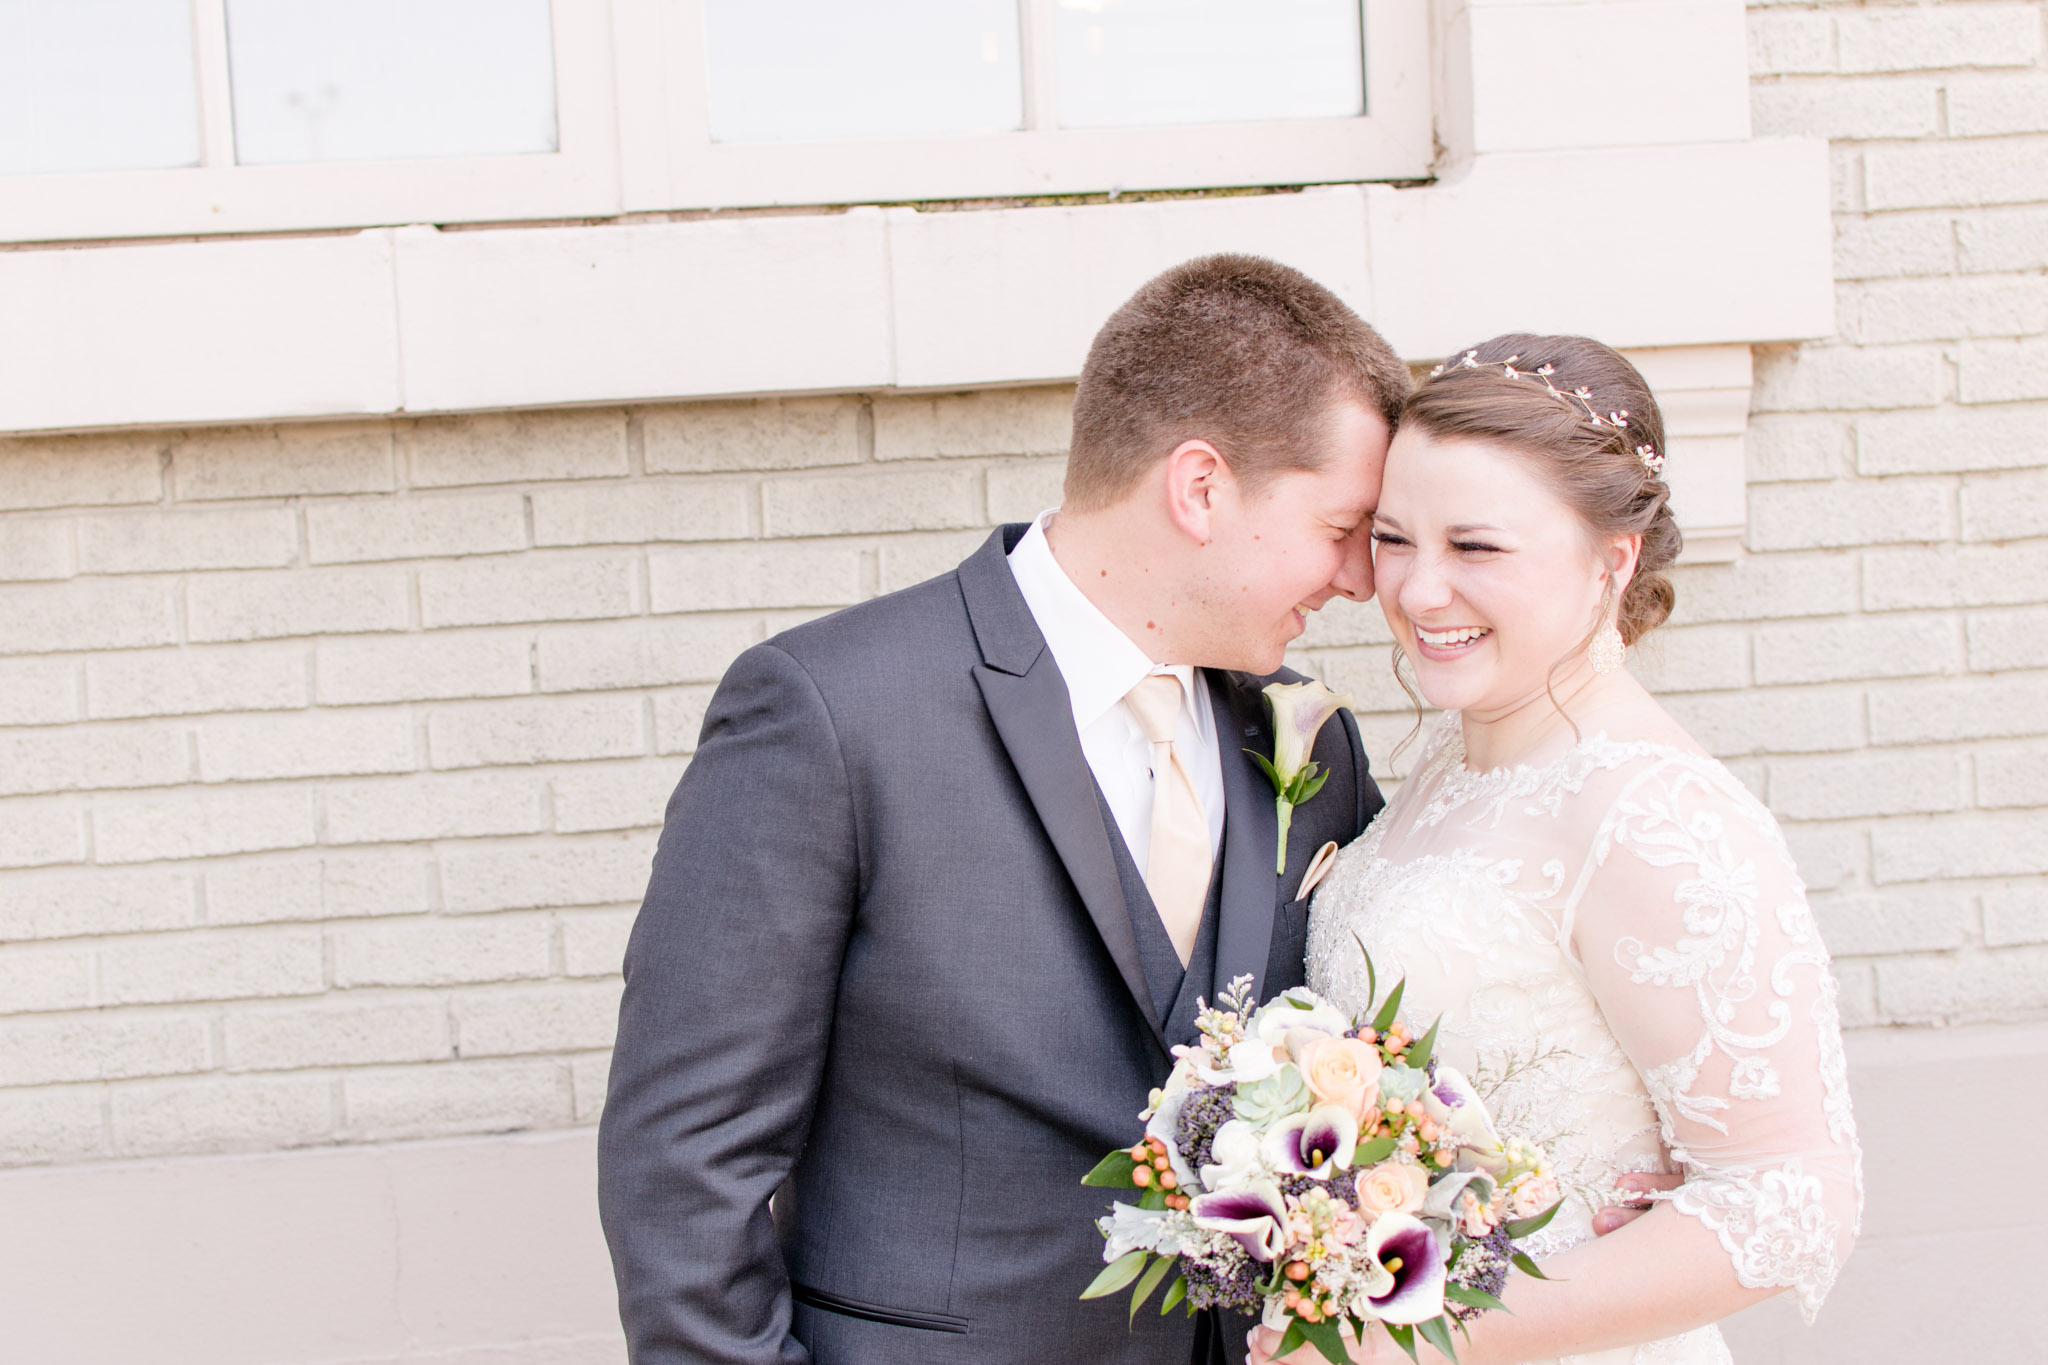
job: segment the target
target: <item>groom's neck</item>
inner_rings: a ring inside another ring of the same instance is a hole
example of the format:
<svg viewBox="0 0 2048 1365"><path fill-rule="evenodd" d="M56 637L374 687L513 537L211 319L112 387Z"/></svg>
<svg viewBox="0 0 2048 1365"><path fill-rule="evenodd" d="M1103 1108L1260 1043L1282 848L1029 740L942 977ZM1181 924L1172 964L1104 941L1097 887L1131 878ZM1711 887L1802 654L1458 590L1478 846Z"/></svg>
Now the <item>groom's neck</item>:
<svg viewBox="0 0 2048 1365"><path fill-rule="evenodd" d="M1059 511L1047 522L1046 533L1055 561L1083 595L1157 664L1194 663L1186 654L1179 604L1189 596L1178 589L1180 546L1174 541L1175 528L1143 515L1143 510L1128 502L1085 512Z"/></svg>

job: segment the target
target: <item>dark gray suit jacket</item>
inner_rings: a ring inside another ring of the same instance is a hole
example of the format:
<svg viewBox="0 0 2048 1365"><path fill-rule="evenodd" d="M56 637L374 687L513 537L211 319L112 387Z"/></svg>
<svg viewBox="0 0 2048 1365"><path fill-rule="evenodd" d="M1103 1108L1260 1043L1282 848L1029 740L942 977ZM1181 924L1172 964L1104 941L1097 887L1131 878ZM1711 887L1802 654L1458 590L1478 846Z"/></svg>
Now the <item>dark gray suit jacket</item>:
<svg viewBox="0 0 2048 1365"><path fill-rule="evenodd" d="M1183 1365L1193 1348L1194 1325L1147 1310L1127 1329L1123 1303L1077 1299L1099 1267L1105 1192L1078 1183L1103 1153L1138 1137L1138 1112L1171 1066L1096 794L1058 671L1004 561L1025 527L1008 526L951 574L789 631L742 655L717 690L698 751L670 803L649 887L628 948L619 1032L600 1135L600 1203L635 1365L816 1360L821 1365L1062 1360ZM1214 978L1252 973L1263 998L1302 980L1307 904L1289 898L1315 848L1355 837L1380 805L1349 713L1324 729L1314 752L1332 776L1294 818L1286 873L1276 876L1272 788L1239 747L1273 751L1261 679L1210 671L1228 804ZM779 1240L769 1201L788 1178L792 1184Z"/></svg>

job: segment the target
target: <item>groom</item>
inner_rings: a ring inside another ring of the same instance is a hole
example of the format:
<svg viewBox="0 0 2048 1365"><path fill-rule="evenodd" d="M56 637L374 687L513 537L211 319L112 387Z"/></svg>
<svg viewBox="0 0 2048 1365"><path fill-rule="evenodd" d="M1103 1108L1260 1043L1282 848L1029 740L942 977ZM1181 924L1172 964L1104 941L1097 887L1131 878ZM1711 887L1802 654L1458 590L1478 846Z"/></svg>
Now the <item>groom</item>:
<svg viewBox="0 0 2048 1365"><path fill-rule="evenodd" d="M1080 378L1062 509L1032 525L1004 526L953 573L781 634L741 656L716 692L697 753L673 798L625 963L626 987L600 1139L600 1200L635 1365L714 1361L869 1365L1072 1361L1175 1365L1220 1353L1221 1332L1213 1322L1077 1298L1100 1265L1103 1192L1079 1183L1101 1155L1138 1137L1138 1113L1192 1031L1197 999L1248 973L1262 999L1303 980L1307 906L1296 890L1319 847L1353 839L1381 804L1348 712L1323 728L1314 750L1330 779L1295 815L1281 856L1273 789L1245 751L1274 752L1262 691L1311 612L1335 596L1371 596L1367 525L1408 373L1382 339L1331 293L1298 272L1256 257L1215 256L1188 262L1145 284L1098 333Z"/></svg>

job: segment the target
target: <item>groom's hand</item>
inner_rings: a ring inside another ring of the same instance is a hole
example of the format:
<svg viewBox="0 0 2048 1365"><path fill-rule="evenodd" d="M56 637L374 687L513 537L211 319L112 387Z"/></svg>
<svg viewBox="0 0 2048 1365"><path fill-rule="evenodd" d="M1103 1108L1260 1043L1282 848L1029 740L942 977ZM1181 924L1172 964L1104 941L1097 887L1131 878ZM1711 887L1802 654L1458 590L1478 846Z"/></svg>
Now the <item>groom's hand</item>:
<svg viewBox="0 0 2048 1365"><path fill-rule="evenodd" d="M1596 1235L1605 1235L1637 1219L1652 1206L1651 1193L1675 1190L1683 1181L1679 1175L1629 1174L1616 1181L1617 1189L1625 1193L1644 1195L1640 1201L1633 1200L1623 1205L1605 1207L1595 1214L1592 1225Z"/></svg>

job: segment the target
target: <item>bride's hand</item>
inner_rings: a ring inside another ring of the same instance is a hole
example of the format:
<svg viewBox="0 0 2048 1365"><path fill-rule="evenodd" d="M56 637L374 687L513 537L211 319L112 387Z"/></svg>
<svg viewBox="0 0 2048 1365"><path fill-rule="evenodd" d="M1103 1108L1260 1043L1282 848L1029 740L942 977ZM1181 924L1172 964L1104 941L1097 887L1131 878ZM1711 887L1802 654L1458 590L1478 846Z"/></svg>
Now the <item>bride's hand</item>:
<svg viewBox="0 0 2048 1365"><path fill-rule="evenodd" d="M1247 1335L1249 1354L1248 1365L1329 1365L1316 1346L1305 1344L1284 1357L1276 1357L1273 1353L1283 1338L1283 1332L1261 1325L1253 1328ZM1367 1341L1361 1345L1347 1323L1339 1323L1346 1354L1355 1365L1372 1365L1387 1358L1379 1349L1382 1343L1392 1346L1382 1333L1369 1331Z"/></svg>
<svg viewBox="0 0 2048 1365"><path fill-rule="evenodd" d="M1646 1198L1640 1202L1632 1201L1626 1205L1605 1207L1595 1214L1592 1225L1596 1235L1606 1235L1633 1221L1655 1205L1650 1199ZM1683 1183L1682 1176L1645 1173L1624 1175L1617 1183L1617 1188L1626 1192L1647 1194L1673 1190Z"/></svg>

